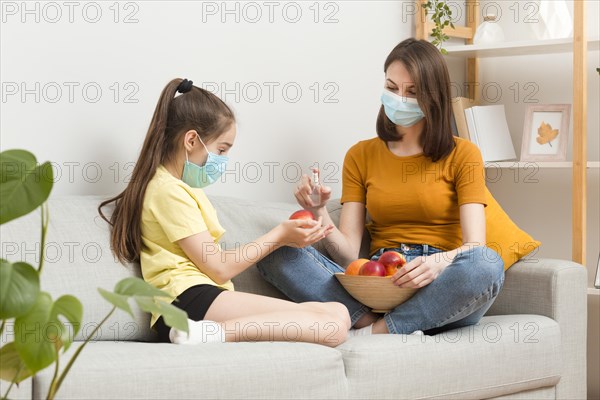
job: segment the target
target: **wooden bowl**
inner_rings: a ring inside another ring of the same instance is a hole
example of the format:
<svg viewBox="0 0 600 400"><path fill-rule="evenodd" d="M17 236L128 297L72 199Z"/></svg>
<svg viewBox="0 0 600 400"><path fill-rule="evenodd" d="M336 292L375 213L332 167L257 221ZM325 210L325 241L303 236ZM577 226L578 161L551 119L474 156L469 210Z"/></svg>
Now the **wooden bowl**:
<svg viewBox="0 0 600 400"><path fill-rule="evenodd" d="M418 288L401 288L393 284L390 277L347 275L343 273L334 273L338 280L350 295L363 304L371 308L373 312L380 313L384 313L389 311L406 301L418 291Z"/></svg>

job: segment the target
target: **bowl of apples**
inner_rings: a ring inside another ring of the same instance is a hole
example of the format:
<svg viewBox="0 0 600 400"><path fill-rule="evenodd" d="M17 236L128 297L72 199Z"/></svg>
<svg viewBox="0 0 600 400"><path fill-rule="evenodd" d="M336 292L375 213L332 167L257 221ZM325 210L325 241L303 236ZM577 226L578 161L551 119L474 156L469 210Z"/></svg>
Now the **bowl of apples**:
<svg viewBox="0 0 600 400"><path fill-rule="evenodd" d="M403 255L394 251L386 251L381 256L378 261L371 261L367 259L359 259L352 262L346 269L345 273L336 273L335 276L350 295L363 304L371 308L374 313L386 313L409 299L417 292L418 288L401 288L393 284L391 276L396 273L397 269L403 266L406 262Z"/></svg>

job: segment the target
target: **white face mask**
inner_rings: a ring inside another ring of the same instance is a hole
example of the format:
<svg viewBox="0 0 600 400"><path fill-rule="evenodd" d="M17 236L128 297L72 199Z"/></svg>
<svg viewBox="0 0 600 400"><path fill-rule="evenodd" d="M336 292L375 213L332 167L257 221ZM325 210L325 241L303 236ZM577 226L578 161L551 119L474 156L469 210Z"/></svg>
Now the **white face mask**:
<svg viewBox="0 0 600 400"><path fill-rule="evenodd" d="M417 99L400 96L388 90L384 90L381 96L381 101L383 105L386 116L395 124L404 127L409 127L415 124L425 117L416 100Z"/></svg>

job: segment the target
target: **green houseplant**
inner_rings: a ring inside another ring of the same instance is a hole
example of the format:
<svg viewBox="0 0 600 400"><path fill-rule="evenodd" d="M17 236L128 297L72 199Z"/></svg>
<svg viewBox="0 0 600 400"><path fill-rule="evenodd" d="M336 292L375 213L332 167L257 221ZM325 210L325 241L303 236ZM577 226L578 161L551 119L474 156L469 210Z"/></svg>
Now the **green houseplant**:
<svg viewBox="0 0 600 400"><path fill-rule="evenodd" d="M450 38L442 31L447 25L454 29L454 25L452 21L452 12L446 0L429 0L421 6L426 10L426 14L432 14L431 18L435 25L434 29L432 30L431 35L433 37L432 44L439 48L442 54L447 54L447 51L442 47L444 42Z"/></svg>
<svg viewBox="0 0 600 400"><path fill-rule="evenodd" d="M162 314L166 324L188 332L187 313L160 299L168 295L138 278L132 277L126 278L117 283L113 292L98 287L99 294L113 306L107 315L77 349L61 371L59 364L60 357L71 345L80 328L83 315L83 306L75 296L64 295L55 300L40 288L40 278L43 268L45 243L49 217L47 203L53 184L53 171L49 162L38 165L35 156L28 151L15 149L0 153L0 225L9 222L27 214L40 207L41 221L40 257L37 269L25 262L0 259L0 336L8 322L14 324L14 340L0 347L0 379L10 382L8 389L1 398L7 398L12 387L25 379L54 364L54 374L46 398L53 399L78 356L105 321L119 308L133 316L129 301L132 297L139 307L146 312L157 312ZM30 335L35 330L44 331L43 335ZM67 321L73 328L69 330L63 321Z"/></svg>

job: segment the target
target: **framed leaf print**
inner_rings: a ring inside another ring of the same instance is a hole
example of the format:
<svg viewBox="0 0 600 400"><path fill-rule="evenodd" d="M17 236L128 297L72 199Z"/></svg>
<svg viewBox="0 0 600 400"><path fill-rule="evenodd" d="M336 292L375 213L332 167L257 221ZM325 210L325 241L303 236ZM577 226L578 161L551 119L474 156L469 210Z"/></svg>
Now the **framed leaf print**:
<svg viewBox="0 0 600 400"><path fill-rule="evenodd" d="M597 268L596 272L595 283L595 288L596 288L600 289L600 255L599 255Z"/></svg>
<svg viewBox="0 0 600 400"><path fill-rule="evenodd" d="M543 105L538 104L534 105L529 105L526 111L520 161L565 161L567 147L570 118L571 104L551 104Z"/></svg>

